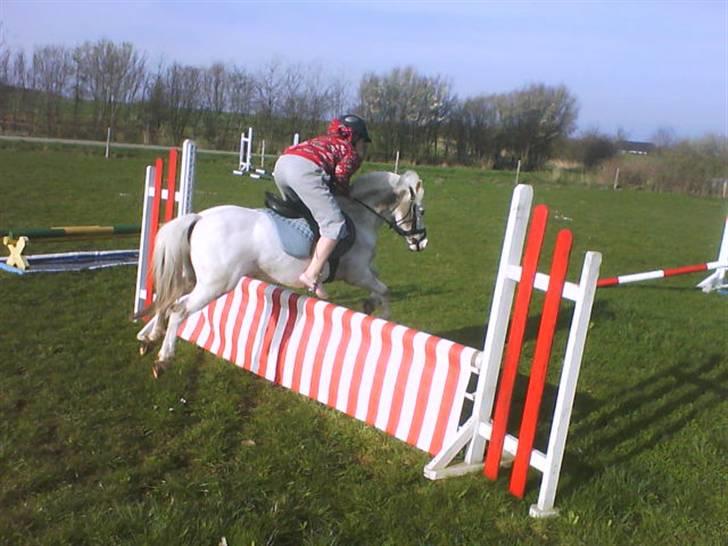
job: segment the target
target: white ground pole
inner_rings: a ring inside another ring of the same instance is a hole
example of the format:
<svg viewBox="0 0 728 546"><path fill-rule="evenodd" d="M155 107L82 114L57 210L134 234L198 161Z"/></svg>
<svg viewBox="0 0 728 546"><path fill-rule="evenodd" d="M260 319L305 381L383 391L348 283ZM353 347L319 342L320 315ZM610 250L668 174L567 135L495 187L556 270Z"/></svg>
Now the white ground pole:
<svg viewBox="0 0 728 546"><path fill-rule="evenodd" d="M233 170L233 174L241 176L252 170L252 152L253 132L253 128L249 126L247 133L241 133L239 159L239 164L238 169Z"/></svg>
<svg viewBox="0 0 728 546"><path fill-rule="evenodd" d="M720 267L696 286L701 288L703 292L707 293L721 289L728 288L728 283L726 280L726 274L728 271L728 267ZM728 264L728 217L726 217L720 246L718 256L717 262L721 264Z"/></svg>
<svg viewBox="0 0 728 546"><path fill-rule="evenodd" d="M155 197L154 184L156 170L154 166L147 166L145 175L139 253L134 304L134 315L142 310L146 297L146 283L147 271L151 265L148 260L151 249L149 238L152 220L151 213ZM192 196L194 191L196 156L196 144L188 139L183 142L180 174L174 198L178 205L177 217L192 211ZM167 200L167 189L163 188L160 196L162 200Z"/></svg>
<svg viewBox="0 0 728 546"><path fill-rule="evenodd" d="M480 356L480 372L471 416L454 437L425 467L424 474L429 479L440 479L483 470L485 446L492 433L492 413L497 384L516 285L520 280L522 269L520 264L531 207L533 191L530 186L521 184L515 187L507 225L483 350ZM542 473L538 502L530 508L531 517L545 517L557 514L554 503L576 389L602 258L599 252L588 251L585 257L579 284L565 282L562 298L575 302L572 320L562 367L555 409L552 418L547 453L534 449L531 454L529 466ZM507 464L515 455L519 440L510 434L505 437L503 462ZM538 272L533 287L544 292L548 288L549 276ZM463 462L451 464L465 447Z"/></svg>

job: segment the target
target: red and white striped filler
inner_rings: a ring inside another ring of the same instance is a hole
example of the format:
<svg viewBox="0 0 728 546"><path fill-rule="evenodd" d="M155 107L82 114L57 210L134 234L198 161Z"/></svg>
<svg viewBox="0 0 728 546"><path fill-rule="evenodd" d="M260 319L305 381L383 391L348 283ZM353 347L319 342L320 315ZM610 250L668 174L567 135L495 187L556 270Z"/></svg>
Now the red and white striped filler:
<svg viewBox="0 0 728 546"><path fill-rule="evenodd" d="M662 269L639 273L618 276L614 277L599 279L597 283L597 287L607 287L669 277L688 274L705 271L710 271L724 268L728 268L728 263L722 263L718 261L673 268Z"/></svg>
<svg viewBox="0 0 728 546"><path fill-rule="evenodd" d="M457 431L471 374L477 372L478 350L451 341L310 297L302 296L283 288L245 277L236 287L187 319L178 330L179 336L246 370L345 413L431 454L437 453Z"/></svg>

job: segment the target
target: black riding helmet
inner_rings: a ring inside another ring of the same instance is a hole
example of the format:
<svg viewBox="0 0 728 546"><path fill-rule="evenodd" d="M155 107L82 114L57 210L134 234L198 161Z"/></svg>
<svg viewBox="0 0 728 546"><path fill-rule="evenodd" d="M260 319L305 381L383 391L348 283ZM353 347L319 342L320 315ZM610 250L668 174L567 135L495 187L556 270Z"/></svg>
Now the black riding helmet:
<svg viewBox="0 0 728 546"><path fill-rule="evenodd" d="M371 139L368 133L366 123L362 118L354 114L345 114L339 118L342 124L350 128L355 136L362 139L366 142L371 142Z"/></svg>

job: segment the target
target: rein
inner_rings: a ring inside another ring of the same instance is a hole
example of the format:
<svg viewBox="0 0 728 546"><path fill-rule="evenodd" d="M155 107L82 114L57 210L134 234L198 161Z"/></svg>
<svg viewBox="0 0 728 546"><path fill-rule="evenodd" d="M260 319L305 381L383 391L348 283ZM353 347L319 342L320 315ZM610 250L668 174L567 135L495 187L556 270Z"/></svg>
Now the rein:
<svg viewBox="0 0 728 546"><path fill-rule="evenodd" d="M393 221L381 214L364 202L352 196L347 196L353 201L359 204L387 224L389 228L399 235L403 237L418 235L427 233L425 228L405 230L400 227L400 224L406 222L413 213L415 205L413 202L407 215L398 222Z"/></svg>

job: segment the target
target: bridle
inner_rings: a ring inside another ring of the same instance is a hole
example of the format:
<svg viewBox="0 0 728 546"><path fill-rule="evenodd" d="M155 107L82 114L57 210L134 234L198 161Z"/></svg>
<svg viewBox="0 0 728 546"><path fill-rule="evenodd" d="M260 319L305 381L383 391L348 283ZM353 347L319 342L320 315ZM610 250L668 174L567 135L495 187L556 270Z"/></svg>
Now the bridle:
<svg viewBox="0 0 728 546"><path fill-rule="evenodd" d="M363 207L387 224L389 228L402 237L413 237L419 235L426 237L426 228L417 228L417 219L422 217L422 208L414 200L415 195L413 189L409 188L412 200L408 212L402 219L395 221L385 216L374 209L366 203L354 197L349 196L350 199ZM413 227L408 230L403 229L401 225L407 222L412 217L414 217Z"/></svg>

